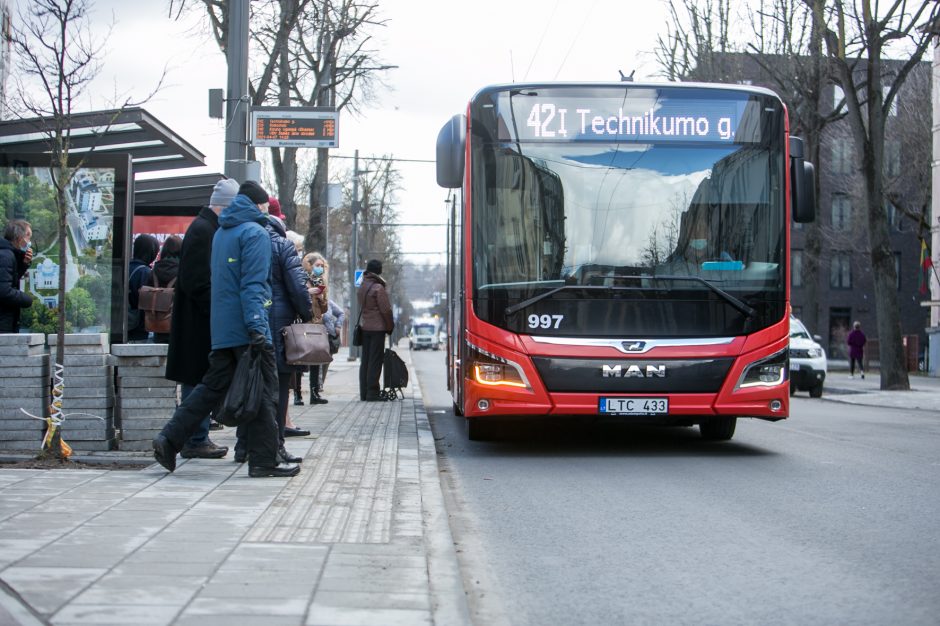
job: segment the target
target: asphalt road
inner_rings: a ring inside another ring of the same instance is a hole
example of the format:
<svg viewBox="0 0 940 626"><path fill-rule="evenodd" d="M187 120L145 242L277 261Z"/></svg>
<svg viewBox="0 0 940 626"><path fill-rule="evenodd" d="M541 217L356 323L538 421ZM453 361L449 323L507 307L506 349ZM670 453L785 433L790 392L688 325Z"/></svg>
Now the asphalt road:
<svg viewBox="0 0 940 626"><path fill-rule="evenodd" d="M449 513L476 624L940 624L940 412L885 410L796 397L788 420L776 423L740 419L734 440L723 443L703 442L696 428L672 429L634 428L621 424L535 423L509 429L498 442L468 442L464 420L452 415L440 351L412 354L437 442Z"/></svg>

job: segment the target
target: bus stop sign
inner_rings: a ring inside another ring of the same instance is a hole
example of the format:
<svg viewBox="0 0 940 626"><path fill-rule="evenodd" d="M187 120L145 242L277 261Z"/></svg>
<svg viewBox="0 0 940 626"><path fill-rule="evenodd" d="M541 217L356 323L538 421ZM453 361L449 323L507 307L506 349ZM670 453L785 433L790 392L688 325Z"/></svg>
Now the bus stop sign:
<svg viewBox="0 0 940 626"><path fill-rule="evenodd" d="M356 287L361 287L364 271L365 270L360 269L356 269L355 272L354 283Z"/></svg>

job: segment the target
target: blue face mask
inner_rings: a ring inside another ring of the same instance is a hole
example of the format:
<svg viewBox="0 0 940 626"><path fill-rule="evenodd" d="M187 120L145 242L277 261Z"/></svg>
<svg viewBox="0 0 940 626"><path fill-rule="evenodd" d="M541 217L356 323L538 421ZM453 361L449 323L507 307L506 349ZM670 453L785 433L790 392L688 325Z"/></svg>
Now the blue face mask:
<svg viewBox="0 0 940 626"><path fill-rule="evenodd" d="M314 266L312 270L312 274L315 276L320 276L324 273L324 268L321 266Z"/></svg>
<svg viewBox="0 0 940 626"><path fill-rule="evenodd" d="M27 242L24 246L20 248L21 251L25 253L26 252L31 248L31 242Z"/></svg>
<svg viewBox="0 0 940 626"><path fill-rule="evenodd" d="M694 250L698 251L702 251L706 249L707 245L707 239L691 239L689 242L689 247Z"/></svg>

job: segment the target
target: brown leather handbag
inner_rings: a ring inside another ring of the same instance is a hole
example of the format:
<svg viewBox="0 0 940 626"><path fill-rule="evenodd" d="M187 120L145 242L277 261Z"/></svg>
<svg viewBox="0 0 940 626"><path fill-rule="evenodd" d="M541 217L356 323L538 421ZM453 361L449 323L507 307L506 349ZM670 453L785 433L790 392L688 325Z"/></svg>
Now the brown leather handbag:
<svg viewBox="0 0 940 626"><path fill-rule="evenodd" d="M295 323L281 328L282 337L284 341L285 359L289 365L319 365L331 363L333 359L330 350L328 333L324 324L302 323Z"/></svg>

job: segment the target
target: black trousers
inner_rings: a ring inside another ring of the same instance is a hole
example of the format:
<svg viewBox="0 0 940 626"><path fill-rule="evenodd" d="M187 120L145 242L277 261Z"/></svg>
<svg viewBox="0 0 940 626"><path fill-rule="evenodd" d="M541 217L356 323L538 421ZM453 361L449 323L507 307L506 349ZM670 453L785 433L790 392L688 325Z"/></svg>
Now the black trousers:
<svg viewBox="0 0 940 626"><path fill-rule="evenodd" d="M209 355L209 367L202 380L179 406L161 432L176 450L180 450L201 422L223 399L228 390L239 358L248 346L212 350ZM260 413L255 419L238 427L237 434L239 439L247 443L249 466L272 467L277 465L276 454L279 445L278 428L276 418L278 391L278 380L273 346L267 344L262 354L264 385L264 396Z"/></svg>
<svg viewBox="0 0 940 626"><path fill-rule="evenodd" d="M380 378L383 362L385 338L387 334L383 331L362 331L362 352L359 373L360 400L377 400L381 389L380 384Z"/></svg>

